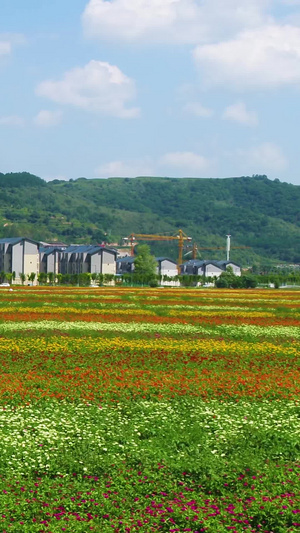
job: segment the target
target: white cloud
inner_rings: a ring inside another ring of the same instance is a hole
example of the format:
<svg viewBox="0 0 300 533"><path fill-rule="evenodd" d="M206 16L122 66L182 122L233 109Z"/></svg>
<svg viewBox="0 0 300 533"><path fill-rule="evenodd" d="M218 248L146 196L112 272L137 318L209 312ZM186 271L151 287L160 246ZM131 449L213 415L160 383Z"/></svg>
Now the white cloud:
<svg viewBox="0 0 300 533"><path fill-rule="evenodd" d="M25 36L21 34L7 33L1 33L0 36L0 56L5 56L11 54L12 51L15 46L20 45L24 45L26 42Z"/></svg>
<svg viewBox="0 0 300 533"><path fill-rule="evenodd" d="M283 3L285 5L292 6L296 6L300 5L300 0L282 0L281 3Z"/></svg>
<svg viewBox="0 0 300 533"><path fill-rule="evenodd" d="M183 108L184 113L186 113L197 117L204 118L209 118L213 116L214 112L212 109L202 106L200 103L196 102L192 102L185 104Z"/></svg>
<svg viewBox="0 0 300 533"><path fill-rule="evenodd" d="M271 25L241 33L234 39L213 44L198 46L194 51L194 58L197 66L202 69L204 78L209 83L226 85L245 90L253 88L275 87L290 84L300 84L300 28L287 25L283 26Z"/></svg>
<svg viewBox="0 0 300 533"><path fill-rule="evenodd" d="M136 90L134 81L128 77L117 67L105 62L93 60L83 67L78 67L66 72L62 80L58 81L49 80L40 83L36 90L37 95L49 98L57 103L70 105L81 108L88 111L95 111L106 115L124 118L130 118L139 116L139 108L126 108L127 103L135 98L136 94Z"/></svg>
<svg viewBox="0 0 300 533"><path fill-rule="evenodd" d="M96 176L101 177L129 177L146 176L153 175L154 173L151 161L147 158L144 159L128 161L113 161L103 164L96 168L95 172Z"/></svg>
<svg viewBox="0 0 300 533"><path fill-rule="evenodd" d="M35 125L42 127L48 127L55 126L61 123L62 113L63 112L57 111L42 110L35 116L34 121Z"/></svg>
<svg viewBox="0 0 300 533"><path fill-rule="evenodd" d="M259 174L276 173L285 170L288 166L288 162L281 149L278 145L270 142L265 142L261 144L245 150L241 149L231 155L232 158L239 161L240 167L243 173L248 175L253 174Z"/></svg>
<svg viewBox="0 0 300 533"><path fill-rule="evenodd" d="M248 111L244 103L242 102L239 102L227 107L224 111L222 118L228 120L240 123L247 126L255 126L258 124L258 120L257 116L255 112Z"/></svg>
<svg viewBox="0 0 300 533"><path fill-rule="evenodd" d="M219 37L226 37L231 33L245 28L254 27L268 20L267 9L272 4L271 0L119 0L89 0L83 15L83 22L85 33L89 36L104 39L113 39L129 41L141 40L153 43L157 42L188 43L210 42Z"/></svg>
<svg viewBox="0 0 300 533"><path fill-rule="evenodd" d="M126 160L116 160L98 166L95 171L95 175L99 177L127 177L168 175L179 176L199 177L209 171L212 165L211 161L203 156L192 152L169 152L157 159L153 159L146 157L140 159Z"/></svg>
<svg viewBox="0 0 300 533"><path fill-rule="evenodd" d="M8 41L0 40L0 56L2 56L7 55L11 53L11 48L12 50L11 43Z"/></svg>
<svg viewBox="0 0 300 533"><path fill-rule="evenodd" d="M0 126L7 126L20 127L24 126L25 122L23 117L16 115L9 115L11 116L6 116L0 117Z"/></svg>
<svg viewBox="0 0 300 533"><path fill-rule="evenodd" d="M191 152L170 152L162 156L159 162L162 166L179 169L182 175L182 169L186 176L197 175L201 174L209 170L211 163L207 158L201 155Z"/></svg>

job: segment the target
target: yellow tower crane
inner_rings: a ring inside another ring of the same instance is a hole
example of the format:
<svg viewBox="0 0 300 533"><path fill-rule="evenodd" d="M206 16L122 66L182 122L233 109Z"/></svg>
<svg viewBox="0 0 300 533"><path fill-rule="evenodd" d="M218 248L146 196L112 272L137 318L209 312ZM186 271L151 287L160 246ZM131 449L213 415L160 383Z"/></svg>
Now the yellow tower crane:
<svg viewBox="0 0 300 533"><path fill-rule="evenodd" d="M227 250L227 248L225 247L200 247L195 243L194 242L192 250L193 251L187 252L192 254L193 259L197 259L198 251L203 250ZM230 248L233 249L248 249L251 247L245 246L234 246ZM189 254L184 254L187 255Z"/></svg>
<svg viewBox="0 0 300 533"><path fill-rule="evenodd" d="M179 267L183 261L183 250L185 241L191 242L192 238L188 236L180 229L173 235L144 234L132 233L127 237L122 240L126 243L130 243L131 249L131 255L134 256L134 247L139 243L137 242L142 240L147 241L170 241L174 240L178 241L178 254L177 267L179 273Z"/></svg>

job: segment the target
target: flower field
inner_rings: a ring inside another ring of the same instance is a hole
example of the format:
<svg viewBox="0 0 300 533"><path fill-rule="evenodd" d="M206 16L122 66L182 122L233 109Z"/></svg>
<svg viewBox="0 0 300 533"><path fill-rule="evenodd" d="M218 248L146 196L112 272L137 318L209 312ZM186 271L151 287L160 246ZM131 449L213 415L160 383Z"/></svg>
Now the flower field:
<svg viewBox="0 0 300 533"><path fill-rule="evenodd" d="M0 532L54 533L61 532L133 533L170 532L243 532L286 533L300 531L300 291L152 289L22 287L0 291Z"/></svg>

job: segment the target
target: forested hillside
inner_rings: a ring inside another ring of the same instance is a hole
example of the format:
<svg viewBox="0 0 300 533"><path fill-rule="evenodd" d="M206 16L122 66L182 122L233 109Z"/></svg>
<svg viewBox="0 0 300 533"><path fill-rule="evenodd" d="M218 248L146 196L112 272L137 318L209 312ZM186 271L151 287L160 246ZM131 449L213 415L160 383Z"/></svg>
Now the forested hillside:
<svg viewBox="0 0 300 533"><path fill-rule="evenodd" d="M269 180L264 176L218 179L186 179L144 177L132 179L124 178L112 178L105 180L79 178L75 180L46 182L40 178L27 173L14 174L0 174L0 237L11 236L25 236L40 240L59 240L68 243L85 243L107 241L118 241L132 232L145 233L174 233L181 227L201 247L225 246L225 234L232 233L232 246L246 246L251 248L232 250L231 259L245 263L270 260L293 262L300 262L300 186ZM175 244L153 243L153 251L158 254L170 255L176 258L177 250ZM221 259L225 257L225 251L202 251L202 257Z"/></svg>

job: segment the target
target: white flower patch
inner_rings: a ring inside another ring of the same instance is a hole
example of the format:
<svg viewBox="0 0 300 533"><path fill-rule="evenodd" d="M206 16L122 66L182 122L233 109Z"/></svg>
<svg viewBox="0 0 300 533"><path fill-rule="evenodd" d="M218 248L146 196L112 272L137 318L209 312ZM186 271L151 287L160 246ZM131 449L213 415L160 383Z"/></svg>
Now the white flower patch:
<svg viewBox="0 0 300 533"><path fill-rule="evenodd" d="M268 402L229 401L221 403L216 400L207 402L197 399L189 399L188 401L160 402L142 400L132 403L120 403L116 406L61 403L53 401L16 408L8 405L0 411L0 462L2 470L24 473L29 471L63 473L79 470L83 466L89 472L95 464L99 467L103 464L113 464L130 458L135 461L163 461L167 463L172 458L180 458L188 461L201 455L212 454L219 458L228 457L233 453L253 445L254 452L257 445L273 446L274 441L285 443L282 449L279 444L278 454L283 453L286 446L289 451L295 449L300 437L299 408L293 401ZM295 452L295 460L300 460L299 452Z"/></svg>
<svg viewBox="0 0 300 533"><path fill-rule="evenodd" d="M67 322L41 320L43 321L21 322L6 322L0 324L0 333L15 331L30 330L39 330L44 331L48 330L75 331L108 331L128 333L141 333L145 332L167 334L205 334L211 336L224 336L235 338L244 338L248 336L256 338L265 337L285 337L289 338L300 339L300 328L293 326L267 326L245 325L218 325L214 327L206 327L186 323L180 324L156 324L144 322L140 323L104 322L87 322L77 321Z"/></svg>

